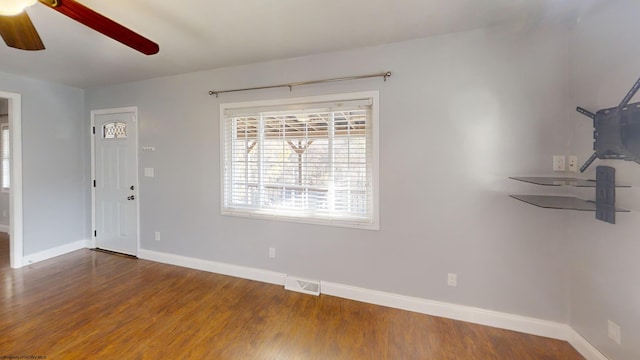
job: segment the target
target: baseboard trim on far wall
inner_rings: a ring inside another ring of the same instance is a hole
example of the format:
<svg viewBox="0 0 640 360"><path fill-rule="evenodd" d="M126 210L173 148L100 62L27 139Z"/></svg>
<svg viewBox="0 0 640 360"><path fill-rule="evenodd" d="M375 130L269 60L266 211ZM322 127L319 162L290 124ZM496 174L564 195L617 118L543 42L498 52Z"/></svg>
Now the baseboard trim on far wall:
<svg viewBox="0 0 640 360"><path fill-rule="evenodd" d="M177 255L153 251L143 249L139 249L138 254L138 258L184 267L225 275L246 279L284 286L286 274L258 269L199 259Z"/></svg>
<svg viewBox="0 0 640 360"><path fill-rule="evenodd" d="M412 297L329 282L320 281L320 290L322 294L419 313L462 321L509 330L567 341L588 360L608 360L603 355L578 333L566 324L517 315L448 303ZM140 249L138 253L138 258L184 267L284 286L287 274L193 258L148 250Z"/></svg>
<svg viewBox="0 0 640 360"><path fill-rule="evenodd" d="M71 252L89 247L89 240L80 240L75 242L63 245L50 249L36 253L28 255L23 257L22 264L27 265L33 264L42 261L55 257L66 254Z"/></svg>
<svg viewBox="0 0 640 360"><path fill-rule="evenodd" d="M556 339L567 340L566 325L561 323L472 307L424 299L366 289L345 285L326 282L321 282L321 292L325 294L364 302L399 309L478 324L535 335L548 337Z"/></svg>

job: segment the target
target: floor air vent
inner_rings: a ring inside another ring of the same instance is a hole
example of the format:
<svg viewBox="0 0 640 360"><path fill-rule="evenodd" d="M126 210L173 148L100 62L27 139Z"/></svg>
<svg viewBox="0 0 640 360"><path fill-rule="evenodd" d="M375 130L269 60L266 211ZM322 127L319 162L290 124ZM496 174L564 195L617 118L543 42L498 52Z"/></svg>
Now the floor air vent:
<svg viewBox="0 0 640 360"><path fill-rule="evenodd" d="M288 290L293 291L304 293L317 296L320 294L320 281L302 279L288 276L286 277L284 288Z"/></svg>

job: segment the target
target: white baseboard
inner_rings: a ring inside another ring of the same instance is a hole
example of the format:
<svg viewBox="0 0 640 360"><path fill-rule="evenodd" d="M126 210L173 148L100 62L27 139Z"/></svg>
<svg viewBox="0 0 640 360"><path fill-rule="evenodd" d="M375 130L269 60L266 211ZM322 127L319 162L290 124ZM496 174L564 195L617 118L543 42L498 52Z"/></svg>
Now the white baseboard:
<svg viewBox="0 0 640 360"><path fill-rule="evenodd" d="M608 360L585 339L567 324L460 305L406 296L329 282L321 281L320 290L322 294L409 311L457 320L561 340L568 342L588 360ZM287 274L187 257L141 249L137 252L139 258L194 269L284 286Z"/></svg>
<svg viewBox="0 0 640 360"><path fill-rule="evenodd" d="M325 294L364 302L441 317L489 326L558 339L567 340L567 329L565 324L505 313L466 306L394 294L339 284L325 282L321 282L321 291Z"/></svg>
<svg viewBox="0 0 640 360"><path fill-rule="evenodd" d="M0 224L0 232L9 233L10 231L10 226L8 225Z"/></svg>
<svg viewBox="0 0 640 360"><path fill-rule="evenodd" d="M598 350L581 335L571 327L567 326L568 327L569 337L567 340L578 352L588 360L608 360L608 358Z"/></svg>
<svg viewBox="0 0 640 360"><path fill-rule="evenodd" d="M284 285L286 274L258 269L199 259L159 252L142 249L138 249L138 258L189 268L225 275L279 285Z"/></svg>
<svg viewBox="0 0 640 360"><path fill-rule="evenodd" d="M24 266L46 260L55 257L62 255L81 249L89 247L89 240L81 240L73 243L67 244L43 251L33 254L28 255L23 257L22 262Z"/></svg>

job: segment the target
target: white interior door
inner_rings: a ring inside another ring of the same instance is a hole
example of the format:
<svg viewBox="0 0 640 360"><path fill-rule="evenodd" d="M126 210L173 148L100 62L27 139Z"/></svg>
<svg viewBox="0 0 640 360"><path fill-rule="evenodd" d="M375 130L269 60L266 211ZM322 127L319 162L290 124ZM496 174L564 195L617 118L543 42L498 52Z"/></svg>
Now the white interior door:
<svg viewBox="0 0 640 360"><path fill-rule="evenodd" d="M131 255L137 255L138 243L138 188L137 155L137 110L133 108L92 111L92 121L94 128L94 180L94 235L97 248L108 250Z"/></svg>

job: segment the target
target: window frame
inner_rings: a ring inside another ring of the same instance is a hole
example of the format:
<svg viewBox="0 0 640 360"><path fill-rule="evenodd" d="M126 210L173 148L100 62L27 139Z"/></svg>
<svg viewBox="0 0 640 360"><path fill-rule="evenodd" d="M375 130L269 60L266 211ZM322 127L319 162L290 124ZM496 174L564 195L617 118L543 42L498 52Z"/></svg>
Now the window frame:
<svg viewBox="0 0 640 360"><path fill-rule="evenodd" d="M220 205L221 215L272 220L289 222L373 230L379 230L380 226L379 205L379 91L364 91L348 93L266 100L225 103L221 103L219 107L220 173ZM371 164L371 187L372 205L371 222L365 222L346 219L336 219L316 218L300 216L290 216L279 214L274 214L268 211L262 210L225 208L225 154L227 147L225 140L225 111L232 109L256 107L264 107L291 106L311 103L334 102L370 99L371 104L369 124L371 128Z"/></svg>

